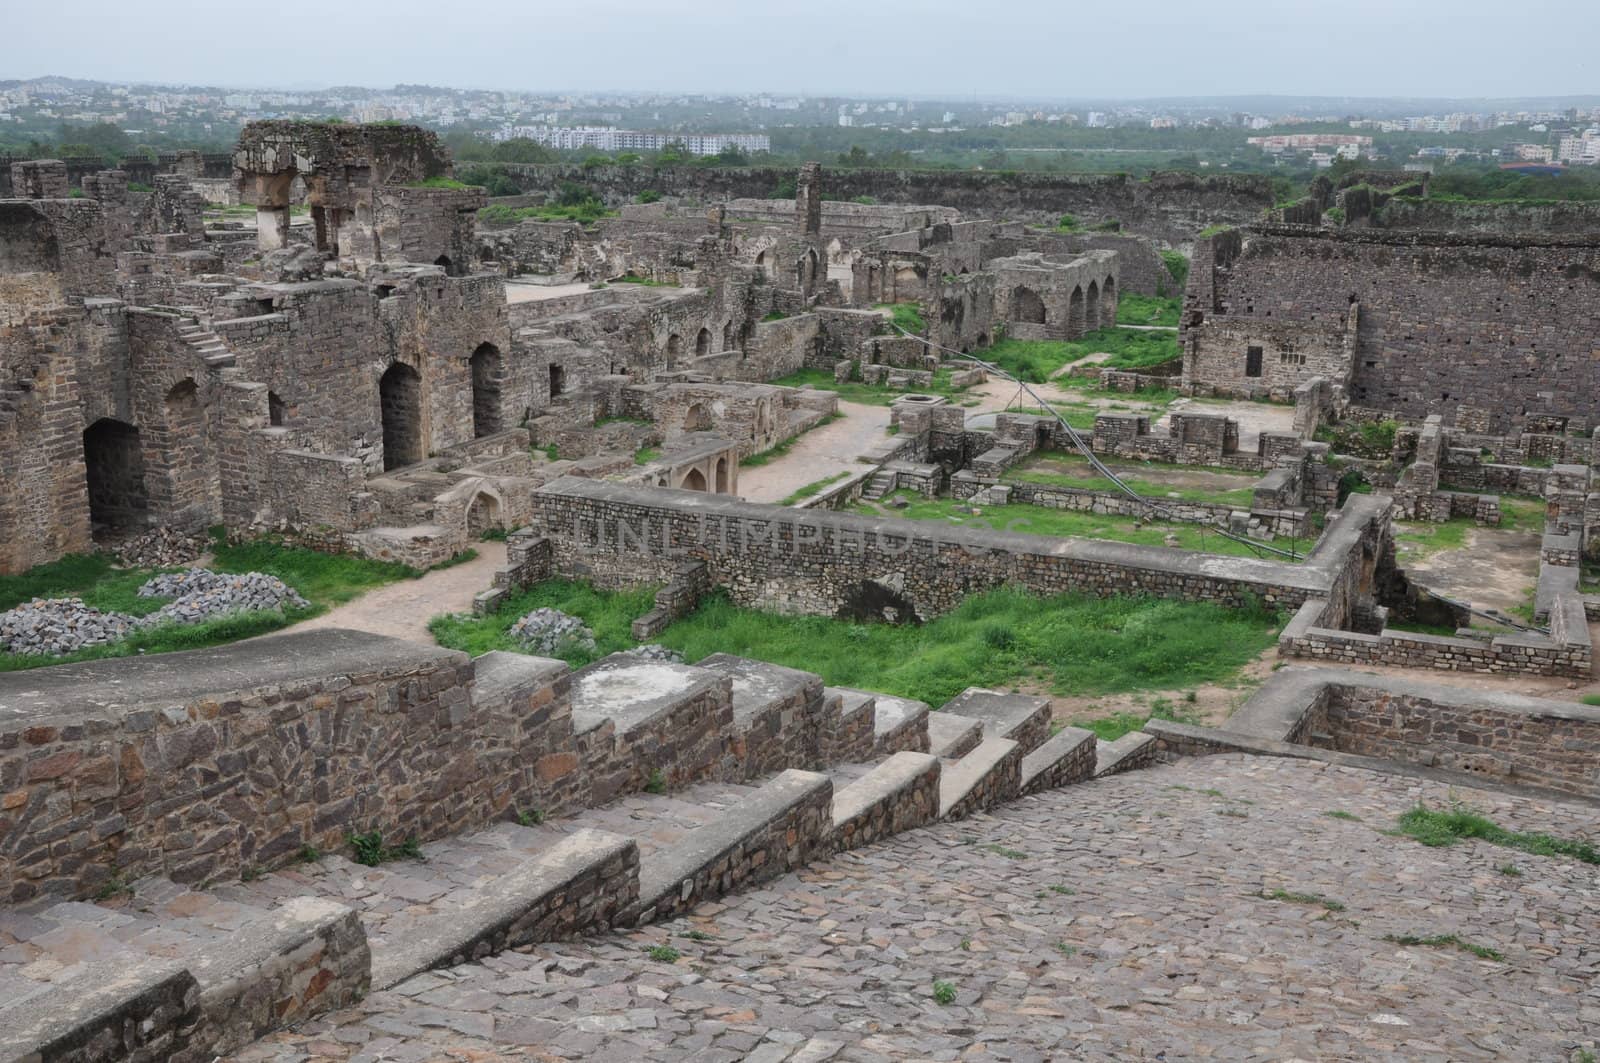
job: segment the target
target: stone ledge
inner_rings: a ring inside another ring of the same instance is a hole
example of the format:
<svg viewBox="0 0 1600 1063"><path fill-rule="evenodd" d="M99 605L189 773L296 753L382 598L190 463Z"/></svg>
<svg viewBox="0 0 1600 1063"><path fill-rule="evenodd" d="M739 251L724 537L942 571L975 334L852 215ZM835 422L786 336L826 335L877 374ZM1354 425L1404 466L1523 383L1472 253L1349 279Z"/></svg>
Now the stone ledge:
<svg viewBox="0 0 1600 1063"><path fill-rule="evenodd" d="M960 760L947 763L941 779L940 792L940 819L958 819L1016 797L1021 787L1022 746L1008 739L993 737L986 739Z"/></svg>
<svg viewBox="0 0 1600 1063"><path fill-rule="evenodd" d="M588 928L604 929L616 921L616 914L632 904L638 893L638 850L634 839L585 828L516 870L495 878L452 910L449 918L410 930L393 946L380 948L372 959L372 987L385 989L419 972L457 964L519 945L570 935Z"/></svg>
<svg viewBox="0 0 1600 1063"><path fill-rule="evenodd" d="M895 754L835 795L833 806L833 848L841 851L855 848L934 821L938 814L938 793L941 775L941 760L928 754L906 751Z"/></svg>
<svg viewBox="0 0 1600 1063"><path fill-rule="evenodd" d="M1099 778L1147 766L1155 760L1159 748L1154 736L1141 732L1130 732L1111 742L1097 744L1094 777Z"/></svg>
<svg viewBox="0 0 1600 1063"><path fill-rule="evenodd" d="M70 983L52 986L44 993L0 1006L0 1058L8 1062L126 1060L147 1061L167 1060L187 1046L188 1033L197 1020L200 991L193 975L178 961L151 960L130 965L124 960L111 960L87 969Z"/></svg>
<svg viewBox="0 0 1600 1063"><path fill-rule="evenodd" d="M1021 796L1090 780L1094 774L1096 760L1095 753L1097 738L1091 731L1075 727L1065 727L1036 749L1024 756L1021 767Z"/></svg>

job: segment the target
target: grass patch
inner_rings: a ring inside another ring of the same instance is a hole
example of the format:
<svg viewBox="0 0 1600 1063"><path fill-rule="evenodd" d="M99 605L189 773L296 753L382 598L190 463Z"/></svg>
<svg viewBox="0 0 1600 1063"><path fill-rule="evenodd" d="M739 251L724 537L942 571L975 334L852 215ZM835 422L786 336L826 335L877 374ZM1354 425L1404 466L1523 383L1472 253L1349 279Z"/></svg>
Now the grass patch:
<svg viewBox="0 0 1600 1063"><path fill-rule="evenodd" d="M1182 301L1179 297L1148 296L1129 292L1122 294L1118 300L1116 319L1118 324L1133 325L1146 325L1178 327Z"/></svg>
<svg viewBox="0 0 1600 1063"><path fill-rule="evenodd" d="M1260 896L1264 899L1287 903L1321 907L1330 912L1344 911L1346 907L1342 902L1314 894L1275 889L1263 892Z"/></svg>
<svg viewBox="0 0 1600 1063"><path fill-rule="evenodd" d="M1042 383L1063 366L1098 352L1108 352L1113 356L1098 365L1103 368L1137 370L1164 363L1181 356L1175 333L1113 327L1092 330L1076 341L1031 341L1008 338L994 344L984 356L984 360L997 365L1018 378L1031 383Z"/></svg>
<svg viewBox="0 0 1600 1063"><path fill-rule="evenodd" d="M1125 711L1098 718L1072 721L1072 725L1090 730L1102 741L1111 742L1127 734L1138 731L1151 719L1159 719L1182 724L1199 724L1198 716L1175 705L1170 699L1156 698L1151 702L1150 713L1141 713Z"/></svg>
<svg viewBox="0 0 1600 1063"><path fill-rule="evenodd" d="M926 324L921 312L921 305L914 303L877 304L875 309L890 311L892 325L915 334L922 334L926 329Z"/></svg>
<svg viewBox="0 0 1600 1063"><path fill-rule="evenodd" d="M1580 699L1581 703L1588 706L1600 706L1600 694L1585 694Z"/></svg>
<svg viewBox="0 0 1600 1063"><path fill-rule="evenodd" d="M953 982L938 980L933 983L933 999L941 1005L948 1005L954 1002L957 996L957 989Z"/></svg>
<svg viewBox="0 0 1600 1063"><path fill-rule="evenodd" d="M797 387L809 386L837 393L842 401L868 405L891 405L894 400L906 394L930 394L953 398L964 395L967 389L954 387L951 382L953 368L936 369L931 384L921 387L894 387L884 384L868 384L858 381L836 382L830 372L808 367L769 382L778 386ZM748 460L741 464L749 465Z"/></svg>
<svg viewBox="0 0 1600 1063"><path fill-rule="evenodd" d="M1076 537L1164 548L1168 534L1176 537L1179 549L1231 556L1259 556L1251 546L1223 537L1208 525L1188 523L1137 522L1134 518L1055 509L1023 503L977 506L954 499L926 499L912 492L899 491L894 495L909 502L905 508L893 510L892 515L906 519L939 521L951 526L969 525L975 528L1051 537ZM846 511L881 518L885 512L872 503L862 502ZM1272 554L1272 560L1288 560ZM968 512L976 507L978 514Z"/></svg>
<svg viewBox="0 0 1600 1063"><path fill-rule="evenodd" d="M831 476L815 481L800 488L784 499L779 505L791 505L820 493L825 488L846 478L850 475L850 471L843 471Z"/></svg>
<svg viewBox="0 0 1600 1063"><path fill-rule="evenodd" d="M1324 813L1325 817L1348 821L1359 821L1360 817L1346 811L1338 810L1331 810Z"/></svg>
<svg viewBox="0 0 1600 1063"><path fill-rule="evenodd" d="M569 205L554 204L541 206L511 207L501 204L491 204L480 209L476 215L479 221L491 224L514 224L525 220L544 221L574 221L582 223L591 223L600 219L618 216L619 212L607 209L596 200L587 200Z"/></svg>
<svg viewBox="0 0 1600 1063"><path fill-rule="evenodd" d="M1229 678L1275 641L1280 618L1262 609L1232 610L1213 605L1140 598L1102 599L1068 595L1041 598L1018 590L1003 589L969 597L950 614L921 625L858 624L826 617L789 616L738 607L718 594L655 639L693 662L720 651L819 673L829 685L864 688L941 705L970 685L1004 689L1028 681L1063 695L1094 695L1195 685ZM596 651L570 651L562 656L576 667L633 645L629 623L653 605L654 588L612 593L569 581L547 581L511 599L501 611L487 616L453 615L435 618L429 628L442 646L472 653L521 649L504 634L517 618L534 608L549 607L581 617L595 633Z"/></svg>
<svg viewBox="0 0 1600 1063"><path fill-rule="evenodd" d="M1470 953L1481 959L1501 962L1505 957L1495 949L1469 942L1454 934L1443 934L1430 936L1402 935L1386 935L1384 940L1398 945L1410 947L1420 946L1427 947L1454 948Z"/></svg>
<svg viewBox="0 0 1600 1063"><path fill-rule="evenodd" d="M1253 501L1255 477L1238 478L1253 485L1230 490L1188 487L1125 476L1119 471L1118 476L1138 493L1157 501L1175 498L1186 501L1207 502L1249 509ZM1003 482L1022 482L1073 489L1115 492L1117 488L1103 477L1093 473L1087 461L1081 462L1088 475L1074 475L1039 466L1050 459L1031 458L1025 462L1006 471L1001 478Z"/></svg>
<svg viewBox="0 0 1600 1063"><path fill-rule="evenodd" d="M391 861L405 859L419 860L424 859L416 838L408 838L397 846L386 845L381 832L375 830L367 833L350 833L345 839L351 848L353 861L365 866L376 867Z"/></svg>
<svg viewBox="0 0 1600 1063"><path fill-rule="evenodd" d="M63 663L199 649L263 635L320 613L377 586L422 575L411 567L346 555L328 554L266 538L229 546L218 535L214 540L212 570L228 573L263 572L277 577L312 603L309 608L236 613L195 624L169 624L138 631L123 641L59 657L0 654L0 672L17 671ZM137 597L137 588L162 569L117 569L108 557L74 555L14 576L0 578L0 611L36 597L78 597L95 609L148 616L171 599Z"/></svg>
<svg viewBox="0 0 1600 1063"><path fill-rule="evenodd" d="M647 955L652 961L671 964L676 963L681 957L680 951L669 945L654 945L647 949Z"/></svg>
<svg viewBox="0 0 1600 1063"><path fill-rule="evenodd" d="M464 190L474 187L462 181L441 176L434 176L421 181L409 183L406 187L415 188Z"/></svg>
<svg viewBox="0 0 1600 1063"><path fill-rule="evenodd" d="M1560 838L1548 834L1510 831L1471 809L1459 806L1446 810L1434 810L1419 804L1402 815L1399 820L1399 832L1431 847L1446 847L1468 839L1485 841L1491 844L1523 851L1534 855L1571 857L1590 864L1600 864L1600 851L1587 842Z"/></svg>
<svg viewBox="0 0 1600 1063"><path fill-rule="evenodd" d="M646 446L640 448L635 452L634 461L636 465L645 465L655 460L660 457L661 453L660 449Z"/></svg>

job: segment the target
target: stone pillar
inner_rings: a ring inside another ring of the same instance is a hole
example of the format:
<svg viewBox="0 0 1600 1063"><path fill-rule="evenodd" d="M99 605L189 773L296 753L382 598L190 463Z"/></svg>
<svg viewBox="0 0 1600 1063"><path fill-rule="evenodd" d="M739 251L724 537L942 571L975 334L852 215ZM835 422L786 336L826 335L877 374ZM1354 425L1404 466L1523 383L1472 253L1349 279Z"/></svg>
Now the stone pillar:
<svg viewBox="0 0 1600 1063"><path fill-rule="evenodd" d="M18 198L35 199L68 199L69 189L68 171L65 162L61 160L35 160L12 163L11 172L13 195Z"/></svg>
<svg viewBox="0 0 1600 1063"><path fill-rule="evenodd" d="M257 206L257 224L258 250L269 251L284 247L288 242L290 219L290 210L288 206L281 207Z"/></svg>
<svg viewBox="0 0 1600 1063"><path fill-rule="evenodd" d="M796 222L800 239L810 247L820 243L821 217L821 165L817 162L806 162L799 169L796 184Z"/></svg>

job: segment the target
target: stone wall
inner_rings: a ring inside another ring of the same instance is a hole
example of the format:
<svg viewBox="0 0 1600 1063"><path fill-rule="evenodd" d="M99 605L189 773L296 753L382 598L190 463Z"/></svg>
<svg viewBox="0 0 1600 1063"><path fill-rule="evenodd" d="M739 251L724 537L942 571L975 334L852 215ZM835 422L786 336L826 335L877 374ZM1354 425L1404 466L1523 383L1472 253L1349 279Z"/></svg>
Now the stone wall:
<svg viewBox="0 0 1600 1063"><path fill-rule="evenodd" d="M1493 424L1475 430L1505 432L1532 416L1567 416L1581 432L1600 419L1600 365L1589 356L1600 327L1600 244L1594 237L1488 236L1372 230L1333 232L1290 226L1258 226L1200 241L1184 302L1185 384L1288 392L1316 375L1346 385L1352 403L1417 419L1438 411L1451 424L1462 406L1489 410Z"/></svg>
<svg viewBox="0 0 1600 1063"><path fill-rule="evenodd" d="M692 492L655 491L566 477L535 492L535 527L552 541L553 572L614 588L667 582L676 563L689 559L706 561L713 583L728 590L734 601L788 613L931 617L947 612L969 594L1010 583L1040 594L1078 592L1102 595L1137 593L1239 606L1255 599L1280 608L1298 608L1305 600L1330 596L1341 621L1372 566L1358 563L1361 556L1376 557L1388 536L1387 499L1355 495L1303 565L1110 543L942 527L930 523L751 504Z"/></svg>

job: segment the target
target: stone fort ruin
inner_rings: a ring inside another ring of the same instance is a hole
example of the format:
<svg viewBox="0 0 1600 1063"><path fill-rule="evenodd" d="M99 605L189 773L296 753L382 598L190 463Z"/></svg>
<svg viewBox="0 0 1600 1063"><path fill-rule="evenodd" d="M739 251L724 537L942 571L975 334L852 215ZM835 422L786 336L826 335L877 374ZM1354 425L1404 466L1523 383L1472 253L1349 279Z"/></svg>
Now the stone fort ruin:
<svg viewBox="0 0 1600 1063"><path fill-rule="evenodd" d="M1225 774L1272 757L1376 780L1492 790L1570 809L1600 801L1600 710L1556 695L1592 681L1600 454L1594 406L1599 226L1578 210L1551 236L1509 208L1475 214L1377 183L1314 186L1303 203L1274 209L1264 181L1167 175L1150 179L924 173L527 168L524 195L498 204L461 181L437 137L415 126L253 122L228 158L186 155L111 171L74 160L12 161L0 204L0 576L99 550L124 555L152 536L212 530L430 568L493 536L506 554L472 605L481 615L554 578L655 594L630 629L638 647L573 668L550 652L463 652L356 630L302 630L203 649L0 671L0 1060L255 1059L325 1022L353 1031L363 999L411 994L545 944L675 924L763 883L950 822L1010 861L995 824L1181 761ZM650 641L706 600L861 624L929 622L990 589L1190 602L1277 612L1276 672L1215 727L1155 717L1113 741L1065 724L1042 693L971 686L938 706L728 652L685 663ZM1527 618L1496 624L1407 564L1396 527L1467 519L1487 530L1530 499L1537 509ZM1096 392L1075 427L1061 404L1037 408L992 355L998 344L1083 342L1117 325L1122 300L1178 293L1161 251L1193 251L1174 359L1128 369L1079 358L1029 383ZM884 395L885 428L853 446L846 469L778 502L745 498L752 472L810 433L862 416L861 394ZM1165 546L913 518L912 504L945 500L972 512L1092 513L1165 529ZM591 223L516 216L577 179L615 211ZM1236 485L1213 496L1113 483L1208 476ZM1057 230L1061 212L1118 224L1085 234ZM1359 454L1360 426L1391 421L1392 433ZM1234 552L1176 545L1191 527ZM775 176L795 180L794 201L767 198ZM1488 683L1543 682L1537 698Z"/></svg>

